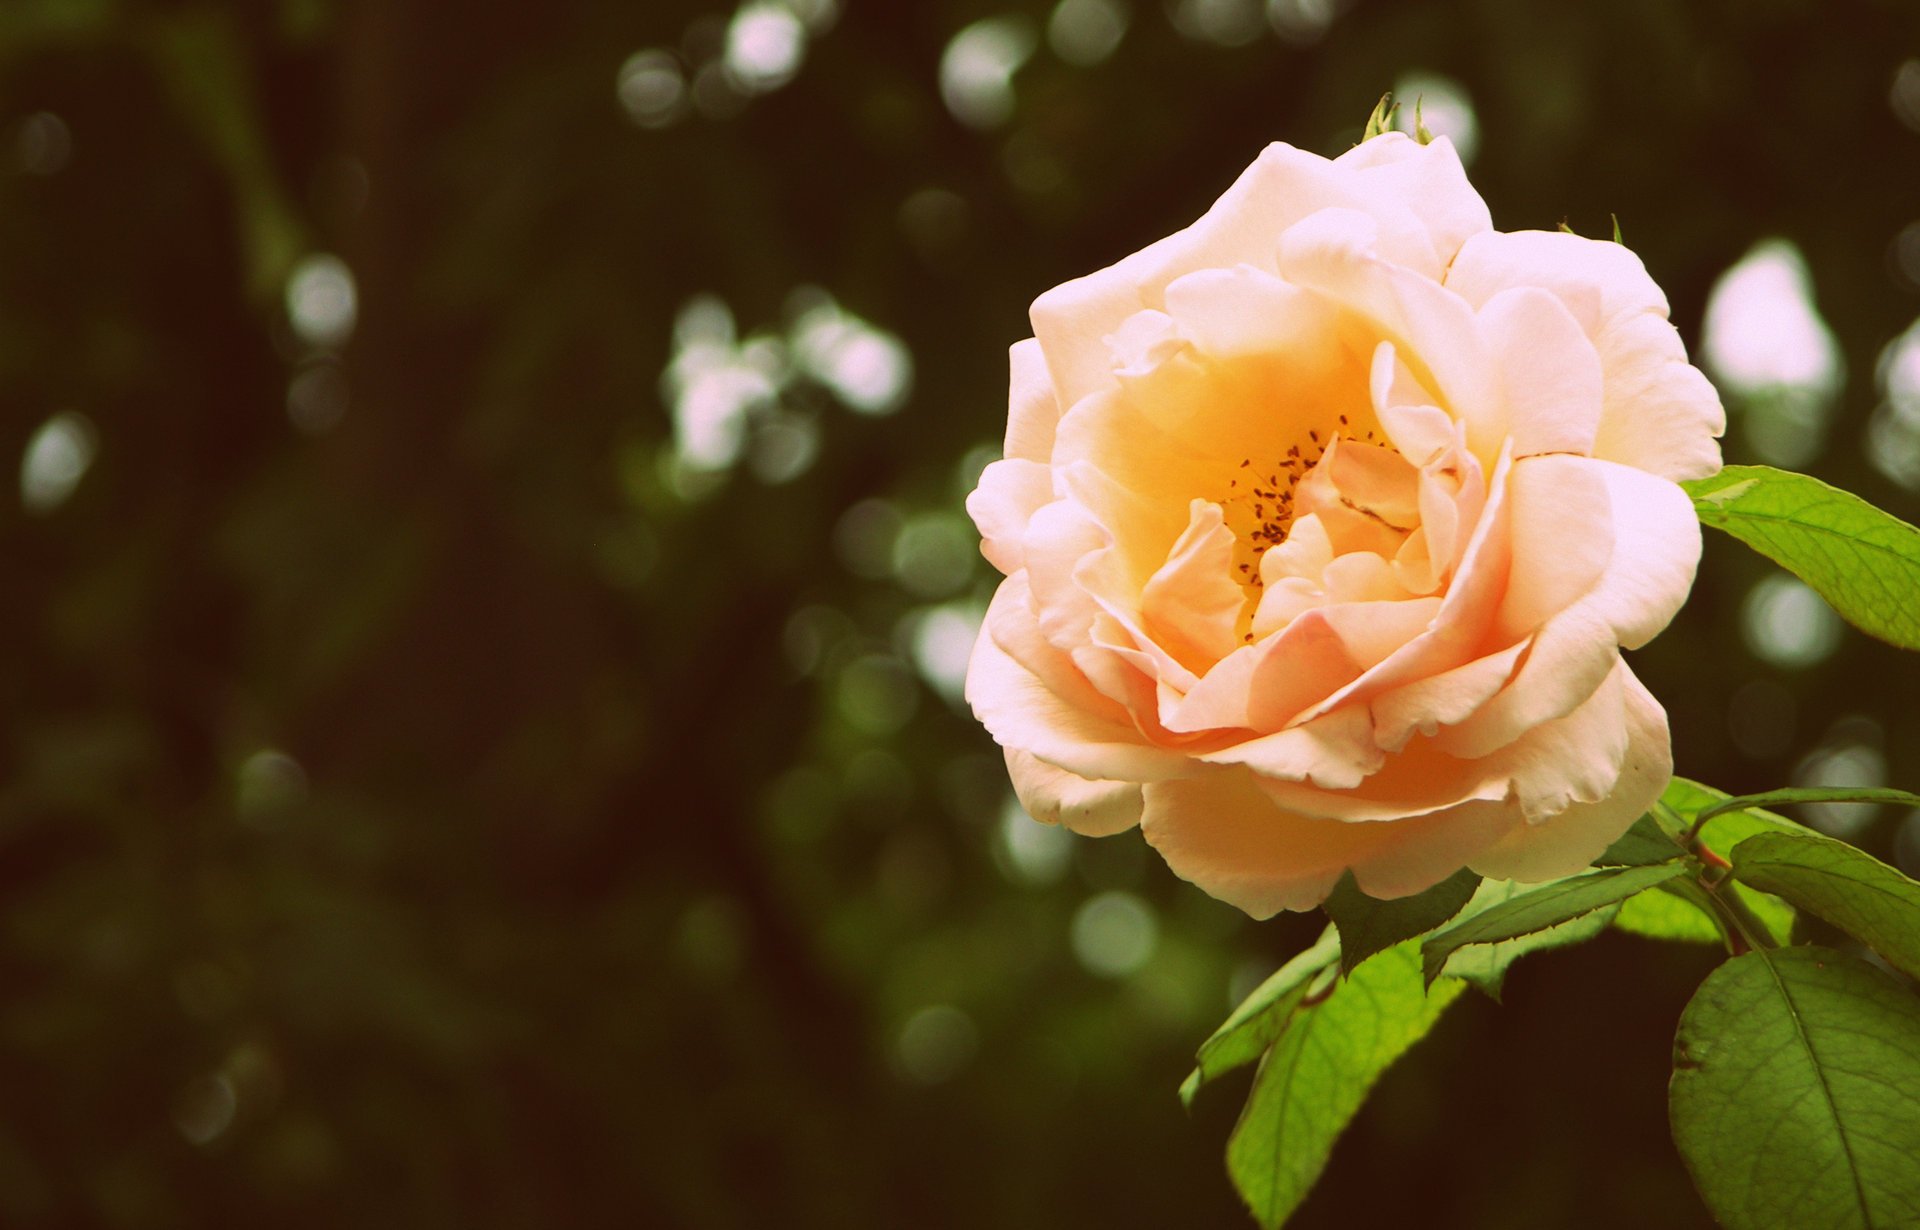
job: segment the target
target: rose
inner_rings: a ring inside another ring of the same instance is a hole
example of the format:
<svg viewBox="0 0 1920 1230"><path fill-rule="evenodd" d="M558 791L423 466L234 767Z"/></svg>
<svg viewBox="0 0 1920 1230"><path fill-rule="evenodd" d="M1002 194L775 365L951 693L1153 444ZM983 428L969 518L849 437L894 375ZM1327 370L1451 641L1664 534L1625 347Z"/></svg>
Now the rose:
<svg viewBox="0 0 1920 1230"><path fill-rule="evenodd" d="M1465 867L1486 876L1535 882L1584 869L1652 803L1672 773L1667 717L1619 656L1659 633L1689 593L1701 545L1696 517L1676 481L1715 472L1724 415L1712 387L1687 360L1661 292L1627 248L1560 232L1495 232L1451 145L1388 134L1330 160L1274 144L1195 225L1033 303L1034 337L1013 346L1006 448L967 501L989 560L1004 573L970 663L966 697L1004 751L1016 792L1031 815L1094 836L1139 826L1176 873L1257 917L1319 904L1346 870L1375 898L1410 896Z"/></svg>

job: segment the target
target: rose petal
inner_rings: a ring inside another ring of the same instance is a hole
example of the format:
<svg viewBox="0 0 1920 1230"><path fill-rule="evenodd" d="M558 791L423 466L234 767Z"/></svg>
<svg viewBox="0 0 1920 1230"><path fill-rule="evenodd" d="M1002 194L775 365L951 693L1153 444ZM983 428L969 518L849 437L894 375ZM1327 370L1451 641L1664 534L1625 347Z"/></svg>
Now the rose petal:
<svg viewBox="0 0 1920 1230"><path fill-rule="evenodd" d="M967 498L966 507L982 537L982 554L1007 576L1025 567L1025 535L1034 513L1054 499L1052 470L1045 465L1021 458L994 461L983 470L977 487Z"/></svg>
<svg viewBox="0 0 1920 1230"><path fill-rule="evenodd" d="M1029 338L1013 344L1009 353L1010 380L1009 415L1003 450L1004 458L1044 462L1051 458L1055 429L1062 412L1037 339Z"/></svg>
<svg viewBox="0 0 1920 1230"><path fill-rule="evenodd" d="M1352 868L1363 892L1389 899L1420 892L1450 875L1512 823L1504 805L1475 804L1432 816L1375 824L1311 818L1275 805L1260 789L1252 772L1238 768L1226 768L1187 779L1146 784L1142 832L1178 876L1261 920L1281 910L1307 910L1321 903L1344 872Z"/></svg>
<svg viewBox="0 0 1920 1230"><path fill-rule="evenodd" d="M1144 803L1138 783L1088 780L1046 763L1025 752L1010 748L1004 752L1010 778L1022 806L1035 821L1059 825L1084 836L1101 837L1121 832L1139 823Z"/></svg>
<svg viewBox="0 0 1920 1230"><path fill-rule="evenodd" d="M1240 646L1235 629L1247 595L1233 578L1234 535L1226 527L1220 506L1201 500L1193 500L1189 525L1169 555L1166 564L1148 580L1140 601L1144 631L1197 676Z"/></svg>
<svg viewBox="0 0 1920 1230"><path fill-rule="evenodd" d="M1534 882L1576 873L1585 868L1653 804L1672 776L1671 746L1666 716L1659 704L1623 666L1622 686L1628 743L1620 776L1608 797L1593 803L1577 803L1537 824L1518 823L1508 835L1470 861L1469 866L1483 876Z"/></svg>
<svg viewBox="0 0 1920 1230"><path fill-rule="evenodd" d="M1601 419L1603 386L1601 363L1592 343L1562 302L1546 290L1526 285L1501 291L1480 308L1477 316L1505 388L1508 429L1516 462L1541 453L1564 452L1590 454Z"/></svg>

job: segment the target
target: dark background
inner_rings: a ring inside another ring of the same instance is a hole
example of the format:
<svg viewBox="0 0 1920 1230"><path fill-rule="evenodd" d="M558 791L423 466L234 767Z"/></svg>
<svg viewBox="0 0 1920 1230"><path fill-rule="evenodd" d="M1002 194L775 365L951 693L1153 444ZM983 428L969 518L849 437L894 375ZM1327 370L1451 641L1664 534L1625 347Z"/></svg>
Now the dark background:
<svg viewBox="0 0 1920 1230"><path fill-rule="evenodd" d="M1813 370L1741 391L1738 371L1717 370L1735 417L1733 460L1774 456L1847 486L1910 518L1920 380L1881 351L1920 315L1920 7L1816 0L794 3L814 24L790 82L726 70L727 0L514 4L6 0L0 5L0 459L20 458L20 494L0 501L0 1226L1237 1226L1244 1224L1220 1159L1245 1080L1208 1091L1190 1118L1173 1095L1194 1049L1245 987L1315 933L1314 919L1253 924L1172 877L1134 835L1064 843L1011 814L992 744L953 699L952 661L995 578L975 554L958 502L993 451L1004 419L1005 351L1030 299L1192 220L1269 139L1336 154L1408 73L1442 74L1471 103L1479 153L1470 165L1500 227L1607 233L1610 213L1665 288L1697 354L1715 283L1758 239L1796 244L1811 270L1813 301L1838 344ZM1664 1089L1674 1022L1706 952L1620 935L1520 966L1502 1007L1471 996L1378 1088L1298 1226L1698 1226L1706 1221L1666 1136ZM1687 611L1634 665L1670 710L1680 771L1735 790L1796 780L1920 784L1912 661L1793 603L1754 606L1769 567L1710 542ZM1003 116L986 93L939 83L955 35L985 18L963 46L1031 46ZM1920 863L1920 829L1891 810L1848 832L1882 856ZM749 52L803 30L764 10L735 37ZM1102 14L1131 18L1116 48L1097 58ZM673 410L720 442L676 448Z"/></svg>

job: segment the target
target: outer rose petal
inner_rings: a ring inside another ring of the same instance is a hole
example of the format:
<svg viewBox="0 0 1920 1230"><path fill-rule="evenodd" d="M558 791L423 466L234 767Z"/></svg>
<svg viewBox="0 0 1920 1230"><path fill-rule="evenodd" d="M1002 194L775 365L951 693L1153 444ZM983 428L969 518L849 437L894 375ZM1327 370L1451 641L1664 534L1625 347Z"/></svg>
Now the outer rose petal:
<svg viewBox="0 0 1920 1230"><path fill-rule="evenodd" d="M966 507L982 537L982 554L1007 576L1025 567L1025 534L1035 512L1054 499L1051 468L1026 459L1007 459L991 463L983 471L977 487L967 498Z"/></svg>
<svg viewBox="0 0 1920 1230"><path fill-rule="evenodd" d="M1468 863L1471 868L1483 876L1533 882L1574 874L1585 868L1653 804L1672 775L1670 736L1665 711L1623 664L1621 670L1628 741L1621 773L1610 795L1594 803L1577 803L1535 825L1519 824L1506 836Z"/></svg>
<svg viewBox="0 0 1920 1230"><path fill-rule="evenodd" d="M977 718L1003 747L1019 749L1090 780L1147 780L1189 772L1189 760L1183 753L1147 746L1138 729L1113 715L1114 706L1091 687L1070 661L1056 661L1050 671L1051 683L1009 651L1012 647L1029 658L1058 654L1040 637L1024 607L1025 587L1017 576L1003 583L995 594L969 664L965 695Z"/></svg>
<svg viewBox="0 0 1920 1230"><path fill-rule="evenodd" d="M1725 432L1725 414L1716 392L1700 371L1688 364L1678 334L1668 322L1668 302L1637 256L1621 245L1555 232L1526 231L1506 233L1488 231L1468 239L1446 275L1446 286L1477 308L1509 287L1540 287L1560 297L1593 342L1601 361L1605 385L1604 406L1593 455L1613 460L1677 481L1708 476L1721 467L1717 438Z"/></svg>
<svg viewBox="0 0 1920 1230"><path fill-rule="evenodd" d="M1037 339L1028 338L1014 344L1009 351L1010 382L1009 419L1003 449L1003 457L1045 463L1050 459L1054 447L1055 428L1062 413Z"/></svg>
<svg viewBox="0 0 1920 1230"><path fill-rule="evenodd" d="M1352 868L1362 890L1379 897L1398 897L1420 892L1452 874L1511 826L1513 810L1503 804L1473 803L1433 815L1375 823L1312 818L1278 807L1262 792L1253 773L1240 768L1224 768L1198 777L1147 784L1142 832L1176 874L1260 920L1282 910L1305 910L1320 904L1346 869Z"/></svg>
<svg viewBox="0 0 1920 1230"><path fill-rule="evenodd" d="M1029 816L1044 823L1055 823L1084 836L1097 837L1114 835L1138 824L1144 805L1140 786L1136 783L1088 780L1055 767L1027 753L1005 748L1005 758L1015 793Z"/></svg>

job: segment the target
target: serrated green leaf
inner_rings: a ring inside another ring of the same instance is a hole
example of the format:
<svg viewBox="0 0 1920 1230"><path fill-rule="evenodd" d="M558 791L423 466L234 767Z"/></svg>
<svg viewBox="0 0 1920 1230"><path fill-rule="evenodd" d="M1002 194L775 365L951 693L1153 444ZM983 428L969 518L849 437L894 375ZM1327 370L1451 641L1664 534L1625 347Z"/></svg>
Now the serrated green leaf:
<svg viewBox="0 0 1920 1230"><path fill-rule="evenodd" d="M1379 954L1337 985L1327 999L1297 1013L1264 1060L1227 1148L1227 1165L1234 1184L1261 1227L1278 1228L1302 1201L1323 1169L1336 1140L1357 1111L1373 1084L1406 1049L1427 1033L1462 987L1451 979L1425 990L1414 943L1407 942Z"/></svg>
<svg viewBox="0 0 1920 1230"><path fill-rule="evenodd" d="M1517 940L1617 903L1638 892L1688 873L1681 863L1649 866L1610 868L1587 872L1515 894L1506 900L1475 913L1427 938L1421 947L1425 977L1430 981L1438 977L1454 953L1467 946Z"/></svg>
<svg viewBox="0 0 1920 1230"><path fill-rule="evenodd" d="M1596 866L1641 866L1673 861L1685 853L1684 848L1661 827L1651 814L1643 814L1628 830L1594 861Z"/></svg>
<svg viewBox="0 0 1920 1230"><path fill-rule="evenodd" d="M1920 531L1853 495L1811 477L1764 466L1728 466L1713 477L1684 483L1702 523L1730 534L1801 578L1848 620L1870 634L1904 648L1920 648L1920 605L1912 597L1920 588Z"/></svg>
<svg viewBox="0 0 1920 1230"><path fill-rule="evenodd" d="M1200 1088L1220 1075L1257 1059L1286 1028L1288 1021L1322 971L1330 970L1340 957L1340 945L1336 931L1329 926L1313 946L1296 955L1252 992L1199 1048L1194 1069L1179 1090L1183 1103L1189 1105Z"/></svg>
<svg viewBox="0 0 1920 1230"><path fill-rule="evenodd" d="M1459 913L1472 897L1480 882L1480 876L1465 870L1423 892L1410 897L1384 901L1369 897L1359 890L1351 872L1346 872L1322 906L1339 932L1342 970L1345 974L1374 954L1435 929Z"/></svg>
<svg viewBox="0 0 1920 1230"><path fill-rule="evenodd" d="M1530 953L1569 946L1589 940L1602 932L1610 920L1612 909L1606 909L1511 941L1473 946L1455 952L1446 964L1444 975L1463 979L1494 1000L1499 1000L1507 971L1517 961ZM1501 880L1486 880L1462 914L1463 921L1540 886Z"/></svg>
<svg viewBox="0 0 1920 1230"><path fill-rule="evenodd" d="M1685 942L1717 943L1722 939L1722 934L1714 918L1682 894L1674 892L1675 884L1668 884L1636 894L1623 902L1611 921L1614 929L1649 938Z"/></svg>
<svg viewBox="0 0 1920 1230"><path fill-rule="evenodd" d="M1749 953L1724 963L1706 979L1680 1018L1669 1104L1674 1139L1704 1200L1727 1230L1879 1230L1920 1225L1920 1000L1870 964L1824 948L1804 947Z"/></svg>
<svg viewBox="0 0 1920 1230"><path fill-rule="evenodd" d="M1731 854L1735 879L1784 898L1799 908L1819 916L1874 949L1892 965L1912 977L1920 978L1920 884L1851 845L1815 834L1760 834L1738 844Z"/></svg>

